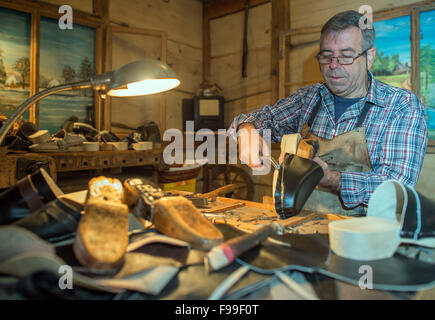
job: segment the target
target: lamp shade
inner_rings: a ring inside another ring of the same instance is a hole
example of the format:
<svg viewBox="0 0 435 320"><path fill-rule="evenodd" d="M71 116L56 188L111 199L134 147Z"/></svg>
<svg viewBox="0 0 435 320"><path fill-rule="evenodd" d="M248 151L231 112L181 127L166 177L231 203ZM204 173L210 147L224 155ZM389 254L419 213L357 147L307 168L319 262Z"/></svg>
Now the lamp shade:
<svg viewBox="0 0 435 320"><path fill-rule="evenodd" d="M172 89L178 86L181 83L176 74L167 64L157 60L148 59L144 59L127 64L112 72L110 81L107 87L107 95L115 97L125 97L138 96L162 92Z"/></svg>

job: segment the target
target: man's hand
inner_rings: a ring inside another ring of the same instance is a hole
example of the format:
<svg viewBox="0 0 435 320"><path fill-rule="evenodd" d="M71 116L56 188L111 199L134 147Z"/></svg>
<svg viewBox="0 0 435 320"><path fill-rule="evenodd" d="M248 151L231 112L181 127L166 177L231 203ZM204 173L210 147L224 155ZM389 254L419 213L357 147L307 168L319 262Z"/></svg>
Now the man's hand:
<svg viewBox="0 0 435 320"><path fill-rule="evenodd" d="M341 173L337 171L333 171L329 169L328 164L322 160L318 157L314 157L313 160L315 162L321 166L323 170L324 174L324 176L319 183L319 186L326 188L332 191L338 192L340 191L341 183Z"/></svg>
<svg viewBox="0 0 435 320"><path fill-rule="evenodd" d="M242 163L246 164L252 168L258 168L262 167L262 163L261 159L263 147L263 138L259 135L257 130L253 124L249 123L244 123L239 126L238 131L238 137L239 157Z"/></svg>

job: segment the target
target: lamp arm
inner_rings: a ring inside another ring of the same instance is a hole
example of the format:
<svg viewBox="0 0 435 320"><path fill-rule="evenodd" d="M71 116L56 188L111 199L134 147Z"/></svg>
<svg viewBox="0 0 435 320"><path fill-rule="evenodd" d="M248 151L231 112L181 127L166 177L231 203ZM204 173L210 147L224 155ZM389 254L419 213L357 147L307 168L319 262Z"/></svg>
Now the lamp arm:
<svg viewBox="0 0 435 320"><path fill-rule="evenodd" d="M69 84L65 84L46 89L36 94L29 98L19 106L3 125L0 130L0 146L10 129L17 120L29 107L45 97L61 92L66 91L79 89L83 89L92 87L92 81L83 81Z"/></svg>

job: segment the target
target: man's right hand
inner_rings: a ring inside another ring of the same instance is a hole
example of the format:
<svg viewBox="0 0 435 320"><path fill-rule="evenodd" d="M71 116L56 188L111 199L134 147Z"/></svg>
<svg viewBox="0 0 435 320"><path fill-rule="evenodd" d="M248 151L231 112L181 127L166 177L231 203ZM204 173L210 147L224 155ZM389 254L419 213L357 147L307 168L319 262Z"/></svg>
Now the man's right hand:
<svg viewBox="0 0 435 320"><path fill-rule="evenodd" d="M262 167L262 162L261 158L263 149L263 140L254 125L250 123L243 123L238 128L238 139L239 157L241 162L247 165L252 168L258 168Z"/></svg>

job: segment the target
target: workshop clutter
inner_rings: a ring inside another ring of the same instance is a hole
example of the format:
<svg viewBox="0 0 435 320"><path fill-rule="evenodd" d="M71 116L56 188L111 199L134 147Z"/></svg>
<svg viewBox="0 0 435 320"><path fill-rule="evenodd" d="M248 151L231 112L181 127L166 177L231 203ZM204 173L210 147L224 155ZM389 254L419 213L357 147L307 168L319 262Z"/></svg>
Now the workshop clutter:
<svg viewBox="0 0 435 320"><path fill-rule="evenodd" d="M6 148L7 152L21 151L46 153L55 152L76 152L109 151L114 150L118 151L133 150L137 150L141 151L153 149L153 143L161 139L155 126L141 126L122 139L112 132L107 130L99 131L87 123L73 122L65 124L63 128L51 136L48 130L38 130L32 122L24 121L20 125L18 129L8 134L1 145Z"/></svg>
<svg viewBox="0 0 435 320"><path fill-rule="evenodd" d="M182 191L186 191L194 193L196 192L196 188L197 178L199 174L201 169L201 165L197 164L192 164L190 165L184 164L182 165L174 165L170 166L165 170L159 170L158 175L159 187L166 191L177 190Z"/></svg>
<svg viewBox="0 0 435 320"><path fill-rule="evenodd" d="M50 176L43 168L38 168L32 175L28 175L20 180L13 186L7 189L0 194L1 213L0 216L0 224L9 224L27 216L34 211L35 211L42 207L46 204L56 199L63 194L63 193Z"/></svg>
<svg viewBox="0 0 435 320"><path fill-rule="evenodd" d="M400 244L408 244L435 249L435 202L418 193L415 189L395 180L389 180L382 183L375 191L369 200L367 216L362 218L337 221L329 224L329 236L331 248L337 255L356 260L378 260L392 257L396 252Z"/></svg>
<svg viewBox="0 0 435 320"><path fill-rule="evenodd" d="M158 294L178 271L181 263L136 252L144 246L155 243L198 250L209 250L223 241L223 234L185 197L166 193L149 180L141 178L129 178L123 181L102 176L90 179L88 189L71 195L65 195L56 186L43 168L0 194L0 203L3 209L0 215L0 238L9 237L13 240L24 239L19 244L8 240L1 243L1 247L11 246L0 254L0 272L20 277L33 277L35 272L56 272L62 265L74 268L74 285L107 292L117 292L122 289L130 289L152 294ZM16 209L10 206L11 199L21 206L19 215L15 214ZM154 232L146 236L145 226L154 226ZM36 187L28 191L24 186L30 182ZM63 254L57 255L54 247L58 248ZM199 255L200 260L196 259L196 263L202 262L203 255ZM29 263L25 268L20 267L20 263ZM135 243L136 233L140 236ZM40 199L36 206L35 198ZM127 276L140 277L132 279Z"/></svg>

